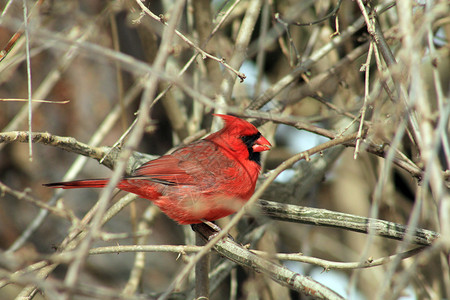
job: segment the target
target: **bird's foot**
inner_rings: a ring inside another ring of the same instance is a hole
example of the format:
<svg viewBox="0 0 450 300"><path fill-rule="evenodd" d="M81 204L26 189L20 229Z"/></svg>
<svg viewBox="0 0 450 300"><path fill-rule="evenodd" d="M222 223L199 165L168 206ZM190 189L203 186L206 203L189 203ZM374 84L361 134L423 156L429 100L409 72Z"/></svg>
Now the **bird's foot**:
<svg viewBox="0 0 450 300"><path fill-rule="evenodd" d="M211 234L208 236L208 240L211 240L221 232L222 230L219 226L212 222L204 219L201 219L202 222L215 232ZM228 238L229 238L233 241L235 241L233 237L228 233ZM195 226L192 226L193 230L196 231ZM196 225L198 224L194 224L192 225Z"/></svg>
<svg viewBox="0 0 450 300"><path fill-rule="evenodd" d="M201 219L202 222L207 225L212 229L217 232L220 232L222 230L219 226L212 222L205 219Z"/></svg>

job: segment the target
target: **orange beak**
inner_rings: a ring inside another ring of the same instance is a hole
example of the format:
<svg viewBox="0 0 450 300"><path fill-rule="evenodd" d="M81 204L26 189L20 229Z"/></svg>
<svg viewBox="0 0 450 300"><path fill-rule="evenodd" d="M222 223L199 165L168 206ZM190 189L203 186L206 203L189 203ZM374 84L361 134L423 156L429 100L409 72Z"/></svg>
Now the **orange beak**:
<svg viewBox="0 0 450 300"><path fill-rule="evenodd" d="M271 145L272 146L268 140L261 135L255 142L252 148L254 152L261 152L265 151L270 150Z"/></svg>

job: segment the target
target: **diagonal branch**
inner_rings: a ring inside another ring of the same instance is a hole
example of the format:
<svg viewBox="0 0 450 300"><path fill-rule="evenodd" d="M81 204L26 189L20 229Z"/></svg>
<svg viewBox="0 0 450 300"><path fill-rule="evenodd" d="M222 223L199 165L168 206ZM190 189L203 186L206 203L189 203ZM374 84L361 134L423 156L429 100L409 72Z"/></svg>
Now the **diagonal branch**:
<svg viewBox="0 0 450 300"><path fill-rule="evenodd" d="M258 273L262 273L268 276L273 280L282 285L306 295L312 296L317 299L343 299L342 297L330 289L306 276L294 272L283 266L281 266L263 258L253 253L241 245L238 244L228 237L225 237L217 242L213 247L218 253L243 266L251 268ZM199 233L207 242L218 233L205 224L194 224L193 229Z"/></svg>

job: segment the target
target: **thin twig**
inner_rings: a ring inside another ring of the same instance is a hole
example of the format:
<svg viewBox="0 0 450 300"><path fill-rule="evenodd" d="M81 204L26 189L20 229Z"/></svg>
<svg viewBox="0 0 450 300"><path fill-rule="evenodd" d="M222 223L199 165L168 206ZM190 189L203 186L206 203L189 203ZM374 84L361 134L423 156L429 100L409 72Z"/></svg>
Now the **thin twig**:
<svg viewBox="0 0 450 300"><path fill-rule="evenodd" d="M242 73L237 70L236 70L228 64L226 63L224 58L221 59L216 57L215 56L210 54L203 50L194 43L187 38L182 33L175 29L175 34L179 37L190 46L196 50L197 52L201 54L204 59L209 58L214 60L218 62L231 71L243 81L246 77L245 74ZM136 2L146 14L155 20L162 23L163 25L167 26L167 23L163 16L157 16L150 11L140 0L136 0Z"/></svg>
<svg viewBox="0 0 450 300"><path fill-rule="evenodd" d="M369 94L370 74L370 64L373 51L374 47L374 43L370 43L369 50L367 55L367 59L361 70L365 72L365 80L364 89L365 87L364 96L364 100L363 105L360 111L360 121L356 143L354 153L354 159L357 159L360 149L360 145L362 138L362 134L367 106L370 100L369 98L370 92Z"/></svg>
<svg viewBox="0 0 450 300"><path fill-rule="evenodd" d="M28 26L28 18L27 1L23 0L23 11L24 23L25 41L26 55L27 77L27 83L28 105L28 130L30 137L32 133L32 86L31 69L30 46L30 42ZM28 144L29 146L29 159L31 163L33 156L33 151L32 144L33 144L30 140Z"/></svg>
<svg viewBox="0 0 450 300"><path fill-rule="evenodd" d="M130 273L130 276L127 283L123 289L121 294L124 296L132 296L136 291L142 278L144 272L145 264L145 252L140 252L136 254L133 267ZM149 229L149 227L154 221L156 214L155 212L156 208L155 206L149 206L143 214L141 222L138 223L137 230L140 231L144 231ZM148 240L148 236L142 236L136 241L136 245L141 245L146 244ZM97 253L93 253L91 248L91 250L89 250L89 254L99 254Z"/></svg>
<svg viewBox="0 0 450 300"><path fill-rule="evenodd" d="M338 262L321 259L315 257L305 256L301 253L280 253L270 254L262 251L254 250L250 251L263 257L280 260L287 261L296 261L316 265L324 268L325 271L328 271L332 269L343 270L349 270L361 268L372 268L372 267L384 265L390 262L396 257L400 256L402 260L413 256L423 251L426 247L420 247L401 253L394 254L390 256L379 258L377 259L369 258L364 262Z"/></svg>
<svg viewBox="0 0 450 300"><path fill-rule="evenodd" d="M334 9L329 13L323 17L311 22L302 23L296 22L289 22L290 25L301 26L310 26L318 24L323 22L334 16L337 16L337 14L340 8L342 1L343 0L338 0L338 1Z"/></svg>
<svg viewBox="0 0 450 300"><path fill-rule="evenodd" d="M0 193L7 193L19 200L24 200L40 208L48 211L55 215L73 222L77 219L73 212L64 207L56 207L48 205L48 204L29 195L29 191L26 190L22 192L17 191L13 189L1 182L0 183Z"/></svg>

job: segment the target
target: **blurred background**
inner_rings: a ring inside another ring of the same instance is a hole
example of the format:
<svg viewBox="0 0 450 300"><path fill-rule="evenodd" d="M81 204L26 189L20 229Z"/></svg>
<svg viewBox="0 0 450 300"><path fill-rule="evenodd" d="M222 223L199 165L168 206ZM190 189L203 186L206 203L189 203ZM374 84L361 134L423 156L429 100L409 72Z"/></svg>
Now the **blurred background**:
<svg viewBox="0 0 450 300"><path fill-rule="evenodd" d="M450 233L449 162L449 37L450 32L449 5L447 1L405 1L399 4L388 1L211 1L186 1L177 28L187 39L217 59L203 57L179 36L173 39L141 142L136 151L159 156L189 139L196 139L221 126L212 119L212 112L230 112L253 118L261 131L275 147L262 158L265 173L293 155L336 137L358 131L362 117L367 135L362 136L355 159L355 143L330 148L283 172L264 194L263 199L284 203L321 208L405 224L410 222L445 235ZM70 262L63 262L43 276L37 264L61 250L61 244L78 225L72 219L44 210L24 199L22 192L34 199L71 213L80 221L98 201L99 190L87 189L59 192L43 187L43 183L61 181L75 162L77 170L72 179L108 177L112 172L92 158L81 162L77 153L35 142L31 158L28 143L6 141L6 132L29 130L29 85L32 90L32 99L54 101L50 103L32 102L32 131L73 138L91 146L113 146L136 118L146 79L141 66L152 66L160 48L165 20L170 24L177 1L144 1L154 18L145 13L135 0L113 1L9 1L1 0L0 47L0 182L18 193L0 192L0 299L34 295L36 299L57 298L65 293L62 286ZM450 299L448 240L431 250L404 260L366 269L325 270L312 264L289 261L278 261L293 271L310 276L344 296L353 299ZM255 213L247 215L231 233L238 242L271 253L298 253L337 262L356 262L384 257L411 249L412 245L343 230L269 220ZM137 285L129 285L137 258L135 253L89 255L79 276L78 289L72 295L75 299L143 296L149 299L163 293L185 264L190 254L154 252L143 255L144 267ZM191 227L177 225L146 200L138 199L118 213L102 227L102 236L96 239L92 247L141 244L156 245L177 245L194 244ZM265 276L238 266L232 266L211 284L211 299L307 299L301 295L275 283ZM191 275L172 298L193 299L194 279ZM364 8L385 43L373 43L359 4ZM242 238L247 230L262 227L262 234L249 240ZM212 253L211 270L226 260ZM242 82L221 60L247 77ZM28 44L24 30L24 14L28 22ZM31 284L40 286L37 292L27 288ZM156 96L174 83L173 87L160 97ZM222 227L229 221L226 217L217 223ZM118 192L113 203L126 194ZM383 53L388 48L393 57ZM27 65L27 44L30 61Z"/></svg>

